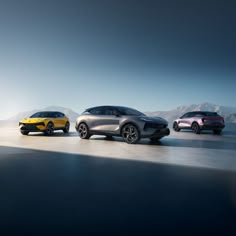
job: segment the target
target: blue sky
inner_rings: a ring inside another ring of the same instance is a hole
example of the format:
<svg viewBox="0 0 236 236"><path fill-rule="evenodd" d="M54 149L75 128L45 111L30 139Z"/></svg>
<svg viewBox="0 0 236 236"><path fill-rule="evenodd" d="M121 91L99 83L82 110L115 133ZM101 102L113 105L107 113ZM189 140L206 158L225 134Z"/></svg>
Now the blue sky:
<svg viewBox="0 0 236 236"><path fill-rule="evenodd" d="M104 104L111 104L131 106L142 111L169 110L181 105L206 102L216 103L221 105L236 106L236 30L236 17L234 11L236 4L231 1L176 1L172 0L164 1L140 1L76 0L0 0L0 104L1 110L0 119L4 119L21 111L42 108L52 105L65 106L80 112L87 107Z"/></svg>

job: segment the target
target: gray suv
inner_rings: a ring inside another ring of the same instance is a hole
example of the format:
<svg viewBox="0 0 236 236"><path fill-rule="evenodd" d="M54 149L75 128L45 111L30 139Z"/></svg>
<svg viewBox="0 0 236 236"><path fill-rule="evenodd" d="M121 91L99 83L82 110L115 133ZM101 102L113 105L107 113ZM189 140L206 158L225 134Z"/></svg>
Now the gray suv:
<svg viewBox="0 0 236 236"><path fill-rule="evenodd" d="M185 114L178 119L175 120L173 124L173 129L177 132L181 130L182 129L192 129L196 134L200 134L201 130L213 130L214 134L221 134L222 130L225 126L224 122L224 118L219 115L215 112L201 111L196 111L192 112L189 112Z"/></svg>
<svg viewBox="0 0 236 236"><path fill-rule="evenodd" d="M149 138L153 141L157 141L163 137L169 135L170 131L169 130L167 121L159 117L149 117L142 113L134 109L126 107L118 106L100 106L96 107L90 108L84 111L77 119L75 127L79 135L83 139L89 139L93 135L104 135L111 139L113 135L114 136L122 136L125 141L130 144L136 143L142 138Z"/></svg>

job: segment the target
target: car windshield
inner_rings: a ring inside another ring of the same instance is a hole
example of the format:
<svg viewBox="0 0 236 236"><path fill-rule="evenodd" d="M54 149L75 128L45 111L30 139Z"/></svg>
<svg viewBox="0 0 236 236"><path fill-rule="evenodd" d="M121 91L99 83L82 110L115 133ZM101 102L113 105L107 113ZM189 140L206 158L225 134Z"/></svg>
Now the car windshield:
<svg viewBox="0 0 236 236"><path fill-rule="evenodd" d="M32 118L44 118L55 117L55 113L51 112L40 112L36 113L29 117Z"/></svg>
<svg viewBox="0 0 236 236"><path fill-rule="evenodd" d="M118 107L118 109L121 115L136 116L144 116L146 115L134 109L130 108L122 107Z"/></svg>

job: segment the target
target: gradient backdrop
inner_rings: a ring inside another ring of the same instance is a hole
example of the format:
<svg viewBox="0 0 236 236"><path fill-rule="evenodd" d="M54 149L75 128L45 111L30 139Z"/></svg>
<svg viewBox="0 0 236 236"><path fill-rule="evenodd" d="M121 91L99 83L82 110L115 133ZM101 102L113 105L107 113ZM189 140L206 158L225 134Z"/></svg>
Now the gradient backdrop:
<svg viewBox="0 0 236 236"><path fill-rule="evenodd" d="M0 0L0 105L1 109L0 120L22 111L54 105L69 107L80 113L86 108L95 105L108 104L127 105L143 111L168 110L180 105L195 103L210 102L222 105L236 106L236 13L236 1L182 0L146 0L140 1L118 0Z"/></svg>

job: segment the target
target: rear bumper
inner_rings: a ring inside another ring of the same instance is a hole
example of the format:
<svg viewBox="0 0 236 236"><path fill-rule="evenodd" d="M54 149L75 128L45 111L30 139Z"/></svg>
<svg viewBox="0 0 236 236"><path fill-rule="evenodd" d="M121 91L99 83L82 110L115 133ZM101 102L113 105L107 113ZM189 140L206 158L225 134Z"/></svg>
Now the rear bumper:
<svg viewBox="0 0 236 236"><path fill-rule="evenodd" d="M220 130L225 128L225 125L219 124L209 124L205 125L202 125L200 128L203 130Z"/></svg>

